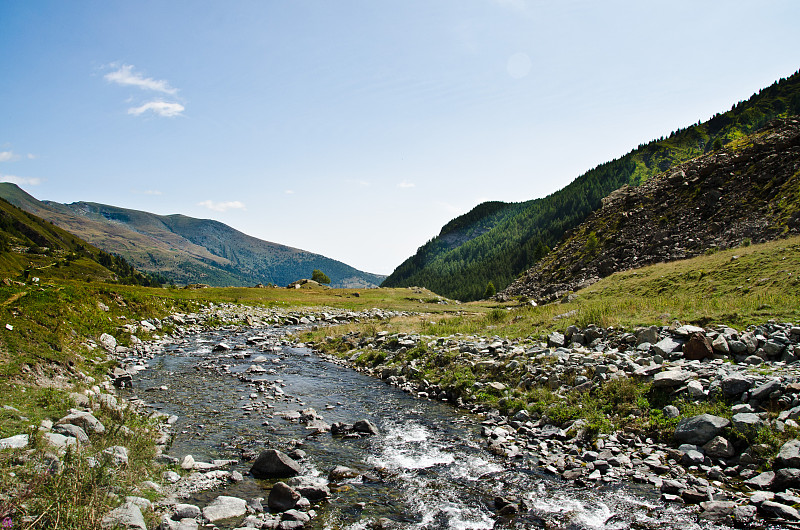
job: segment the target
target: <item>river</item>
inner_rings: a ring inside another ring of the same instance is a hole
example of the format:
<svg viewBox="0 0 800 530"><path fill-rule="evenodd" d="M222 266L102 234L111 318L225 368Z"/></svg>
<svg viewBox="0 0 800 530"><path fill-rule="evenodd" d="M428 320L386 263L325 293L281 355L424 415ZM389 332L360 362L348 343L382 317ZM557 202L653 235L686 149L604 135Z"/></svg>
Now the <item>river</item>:
<svg viewBox="0 0 800 530"><path fill-rule="evenodd" d="M232 467L246 476L242 482L195 495L189 501L202 507L219 495L267 498L272 482L252 479L247 473L251 464L246 459L269 447L287 452L299 448L306 453L302 474L326 476L338 464L356 469L361 475L332 488L331 498L317 506L312 529L367 529L372 521L385 516L405 528L426 529L554 528L590 529L601 528L711 528L698 522L690 507L663 503L651 488L634 484L578 488L545 473L524 458L508 462L487 452L480 431L480 417L459 411L445 403L417 399L382 382L320 358L305 347L293 347L285 338L288 328L211 331L170 342L135 379L133 393L158 410L179 416L169 454L180 458L189 453L198 461L234 459L240 462ZM380 429L377 436L347 440L327 433L309 435L306 425L278 416L312 407L328 424L368 419ZM522 503L518 515L498 516L494 499L499 496ZM212 351L220 342L229 345L230 350Z"/></svg>

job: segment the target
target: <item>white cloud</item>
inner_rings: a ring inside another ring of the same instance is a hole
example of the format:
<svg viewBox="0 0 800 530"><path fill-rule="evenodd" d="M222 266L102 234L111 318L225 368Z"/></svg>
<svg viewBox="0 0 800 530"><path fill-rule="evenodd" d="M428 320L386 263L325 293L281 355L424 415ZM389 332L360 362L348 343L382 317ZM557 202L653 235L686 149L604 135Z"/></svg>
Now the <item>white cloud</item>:
<svg viewBox="0 0 800 530"><path fill-rule="evenodd" d="M166 80L157 80L150 78L143 77L142 75L133 72L133 65L122 65L116 71L108 73L104 77L107 81L126 86L132 86L147 90L155 91L173 95L177 93L177 89L171 87Z"/></svg>
<svg viewBox="0 0 800 530"><path fill-rule="evenodd" d="M185 107L178 103L155 100L146 103L138 107L133 107L128 109L128 114L136 115L140 115L146 112L151 111L156 114L163 117L173 117L180 116L185 109Z"/></svg>
<svg viewBox="0 0 800 530"><path fill-rule="evenodd" d="M397 185L397 187L405 189L414 188L415 184L404 180Z"/></svg>
<svg viewBox="0 0 800 530"><path fill-rule="evenodd" d="M292 190L285 190L285 194L290 195L294 194L294 191Z"/></svg>
<svg viewBox="0 0 800 530"><path fill-rule="evenodd" d="M162 195L162 192L158 190L146 190L143 192L145 195L149 195L158 196Z"/></svg>
<svg viewBox="0 0 800 530"><path fill-rule="evenodd" d="M242 202L238 201L234 201L216 202L209 200L207 200L202 202L198 203L198 206L202 206L214 211L223 212L232 209L239 209L246 210L245 206Z"/></svg>
<svg viewBox="0 0 800 530"><path fill-rule="evenodd" d="M15 184L20 185L28 185L35 186L41 184L42 180L43 179L37 178L20 177L11 175L0 175L0 182L6 182Z"/></svg>
<svg viewBox="0 0 800 530"><path fill-rule="evenodd" d="M515 79L520 79L526 77L530 72L532 68L532 62L527 53L519 52L510 56L507 61L507 71L510 76Z"/></svg>
<svg viewBox="0 0 800 530"><path fill-rule="evenodd" d="M5 162L18 160L20 156L16 154L11 151L3 151L1 152L0 153L0 162Z"/></svg>
<svg viewBox="0 0 800 530"><path fill-rule="evenodd" d="M26 155L29 160L33 160L37 158L37 156L35 154L29 153Z"/></svg>

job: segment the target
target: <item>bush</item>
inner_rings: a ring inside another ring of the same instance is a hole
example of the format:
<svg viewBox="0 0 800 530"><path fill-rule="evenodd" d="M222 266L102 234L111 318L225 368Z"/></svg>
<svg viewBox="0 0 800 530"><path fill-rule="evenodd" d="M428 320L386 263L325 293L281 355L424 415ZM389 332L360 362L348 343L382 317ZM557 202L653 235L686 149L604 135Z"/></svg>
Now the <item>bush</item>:
<svg viewBox="0 0 800 530"><path fill-rule="evenodd" d="M326 284L326 285L331 283L331 279L324 273L318 269L313 270L311 279L321 284Z"/></svg>

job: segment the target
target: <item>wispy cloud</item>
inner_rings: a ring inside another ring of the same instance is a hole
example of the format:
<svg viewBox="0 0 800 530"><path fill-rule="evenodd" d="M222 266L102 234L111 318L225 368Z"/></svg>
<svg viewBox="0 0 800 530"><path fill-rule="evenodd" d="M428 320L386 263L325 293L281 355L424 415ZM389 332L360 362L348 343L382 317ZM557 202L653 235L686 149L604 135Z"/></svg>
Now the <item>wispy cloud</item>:
<svg viewBox="0 0 800 530"><path fill-rule="evenodd" d="M345 181L349 184L352 184L357 185L361 187L367 187L371 186L371 183L367 181L364 180L348 179Z"/></svg>
<svg viewBox="0 0 800 530"><path fill-rule="evenodd" d="M158 190L145 190L143 193L143 194L148 195L158 196L162 195L162 192Z"/></svg>
<svg viewBox="0 0 800 530"><path fill-rule="evenodd" d="M177 93L177 89L173 87L165 80L158 80L151 78L142 76L142 75L133 71L133 65L120 65L117 70L109 73L104 76L107 81L124 86L131 86L147 90L155 91L173 95Z"/></svg>
<svg viewBox="0 0 800 530"><path fill-rule="evenodd" d="M173 117L180 116L185 109L185 107L178 103L155 100L146 103L138 107L133 107L128 109L128 114L137 115L135 116L141 115L146 112L152 112L158 116L167 117Z"/></svg>
<svg viewBox="0 0 800 530"><path fill-rule="evenodd" d="M0 182L6 182L15 184L20 185L26 185L35 186L41 184L42 180L43 179L37 178L22 177L11 175L4 175L0 174Z"/></svg>
<svg viewBox="0 0 800 530"><path fill-rule="evenodd" d="M295 193L294 190L285 190L284 194L291 195Z"/></svg>
<svg viewBox="0 0 800 530"><path fill-rule="evenodd" d="M5 162L14 161L19 159L19 155L16 154L12 151L3 151L1 152L0 153L0 162Z"/></svg>
<svg viewBox="0 0 800 530"><path fill-rule="evenodd" d="M234 201L216 202L209 200L198 203L199 206L202 206L214 211L223 212L232 209L238 209L245 210L246 208L244 204L239 201Z"/></svg>
<svg viewBox="0 0 800 530"><path fill-rule="evenodd" d="M416 185L413 183L405 180L397 184L397 187L405 189L414 188Z"/></svg>

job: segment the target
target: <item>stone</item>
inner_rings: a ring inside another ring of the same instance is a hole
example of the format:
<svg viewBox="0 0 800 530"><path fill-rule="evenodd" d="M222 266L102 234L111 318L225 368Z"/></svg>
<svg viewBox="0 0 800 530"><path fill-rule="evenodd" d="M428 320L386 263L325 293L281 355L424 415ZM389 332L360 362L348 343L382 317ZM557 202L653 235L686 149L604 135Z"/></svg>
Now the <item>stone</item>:
<svg viewBox="0 0 800 530"><path fill-rule="evenodd" d="M664 415L668 418L677 418L680 416L680 412L678 408L673 405L668 405L664 407L663 411Z"/></svg>
<svg viewBox="0 0 800 530"><path fill-rule="evenodd" d="M148 530L143 515L138 505L133 502L126 502L111 511L102 518L100 526L104 529L121 528L125 529Z"/></svg>
<svg viewBox="0 0 800 530"><path fill-rule="evenodd" d="M196 463L192 455L188 454L186 455L185 455L181 461L180 465L182 469L186 470L190 470L194 469L195 463Z"/></svg>
<svg viewBox="0 0 800 530"><path fill-rule="evenodd" d="M674 437L676 441L698 445L702 445L708 442L720 433L725 428L731 424L727 419L709 414L703 414L693 417L684 419L680 421L674 433Z"/></svg>
<svg viewBox="0 0 800 530"><path fill-rule="evenodd" d="M103 333L99 339L100 344L105 351L112 354L116 352L117 342L115 338L107 333Z"/></svg>
<svg viewBox="0 0 800 530"><path fill-rule="evenodd" d="M753 489L758 490L767 490L771 488L775 480L775 473L771 471L767 471L744 481L744 484Z"/></svg>
<svg viewBox="0 0 800 530"><path fill-rule="evenodd" d="M89 437L82 428L76 425L70 424L63 424L59 425L56 425L52 431L66 436L70 436L76 439L79 444L89 444L90 442Z"/></svg>
<svg viewBox="0 0 800 530"><path fill-rule="evenodd" d="M283 512L294 508L301 497L301 494L283 482L277 482L272 488L267 500L268 506L273 511Z"/></svg>
<svg viewBox="0 0 800 530"><path fill-rule="evenodd" d="M203 517L211 523L215 523L218 521L244 516L247 510L247 504L245 500L236 497L226 496L219 496L202 510Z"/></svg>
<svg viewBox="0 0 800 530"><path fill-rule="evenodd" d="M761 385L750 392L750 399L759 402L767 400L772 392L780 389L781 385L780 380L774 379Z"/></svg>
<svg viewBox="0 0 800 530"><path fill-rule="evenodd" d="M733 416L732 419L733 426L736 431L746 435L754 434L762 427L766 425L763 419L758 414L752 413L738 413Z"/></svg>
<svg viewBox="0 0 800 530"><path fill-rule="evenodd" d="M262 452L251 467L250 472L256 479L267 478L283 478L297 476L300 472L300 465L294 460L284 453L273 449L269 449Z"/></svg>
<svg viewBox="0 0 800 530"><path fill-rule="evenodd" d="M330 490L327 482L324 478L307 476L295 476L286 481L287 485L294 489L304 497L312 501L316 501L321 500L330 496Z"/></svg>
<svg viewBox="0 0 800 530"><path fill-rule="evenodd" d="M713 350L724 355L729 355L730 349L728 343L724 335L720 334L712 341L711 345Z"/></svg>
<svg viewBox="0 0 800 530"><path fill-rule="evenodd" d="M715 521L721 521L730 517L734 517L736 505L733 501L705 501L700 503L700 507L704 510L699 517Z"/></svg>
<svg viewBox="0 0 800 530"><path fill-rule="evenodd" d="M721 386L723 393L728 396L736 396L750 389L754 385L751 379L738 372L731 373L722 379Z"/></svg>
<svg viewBox="0 0 800 530"><path fill-rule="evenodd" d="M127 465L129 460L128 449L123 446L113 446L106 448L102 453L107 456L110 460L113 465L120 466Z"/></svg>
<svg viewBox="0 0 800 530"><path fill-rule="evenodd" d="M77 426L82 428L87 434L101 434L105 432L105 428L103 424L89 412L74 411L57 421L56 425L67 424L77 425Z"/></svg>
<svg viewBox="0 0 800 530"><path fill-rule="evenodd" d="M712 357L713 355L713 349L710 341L702 332L697 332L690 334L689 339L683 347L684 357L689 360L700 360Z"/></svg>
<svg viewBox="0 0 800 530"><path fill-rule="evenodd" d="M0 449L18 449L28 447L29 439L27 434L21 434L1 439L0 440Z"/></svg>
<svg viewBox="0 0 800 530"><path fill-rule="evenodd" d="M725 459L733 457L735 454L734 446L725 438L721 436L716 436L703 446L703 449L708 456L714 458L721 458Z"/></svg>
<svg viewBox="0 0 800 530"><path fill-rule="evenodd" d="M800 440L796 439L792 439L784 444L779 451L775 459L773 467L776 469L789 467L790 468L800 468Z"/></svg>
<svg viewBox="0 0 800 530"><path fill-rule="evenodd" d="M681 347L681 343L672 338L668 337L652 345L653 352L664 357L674 352L679 350Z"/></svg>
<svg viewBox="0 0 800 530"><path fill-rule="evenodd" d="M687 390L692 400L702 400L707 397L702 383L696 380L692 380L687 383Z"/></svg>
<svg viewBox="0 0 800 530"><path fill-rule="evenodd" d="M330 471L328 476L328 480L332 482L339 482L346 479L359 477L360 473L356 470L345 466L337 466Z"/></svg>
<svg viewBox="0 0 800 530"><path fill-rule="evenodd" d="M196 519L201 516L201 512L200 508L195 505L189 504L180 503L175 505L174 510L174 518L179 520L188 518L192 519Z"/></svg>
<svg viewBox="0 0 800 530"><path fill-rule="evenodd" d="M767 516L777 517L791 521L795 521L800 520L800 514L795 508L772 501L765 501L759 506L759 510Z"/></svg>
<svg viewBox="0 0 800 530"><path fill-rule="evenodd" d="M366 419L361 420L357 421L353 424L353 430L362 434L377 435L379 432L376 426Z"/></svg>
<svg viewBox="0 0 800 530"><path fill-rule="evenodd" d="M565 338L563 334L556 332L552 332L548 337L548 346L553 347L565 347Z"/></svg>
<svg viewBox="0 0 800 530"><path fill-rule="evenodd" d="M691 372L680 370L670 370L658 373L654 377L652 385L655 388L668 388L680 386L695 375Z"/></svg>
<svg viewBox="0 0 800 530"><path fill-rule="evenodd" d="M652 326L639 330L636 334L636 344L638 345L646 342L652 344L657 343L659 336L659 331L657 326Z"/></svg>
<svg viewBox="0 0 800 530"><path fill-rule="evenodd" d="M52 432L45 432L42 437L45 442L54 447L60 450L64 450L70 445L77 445L77 439L72 437L64 436L64 435Z"/></svg>
<svg viewBox="0 0 800 530"><path fill-rule="evenodd" d="M776 490L785 490L789 488L794 488L800 485L800 469L792 468L781 468L775 472L775 479L772 487Z"/></svg>

